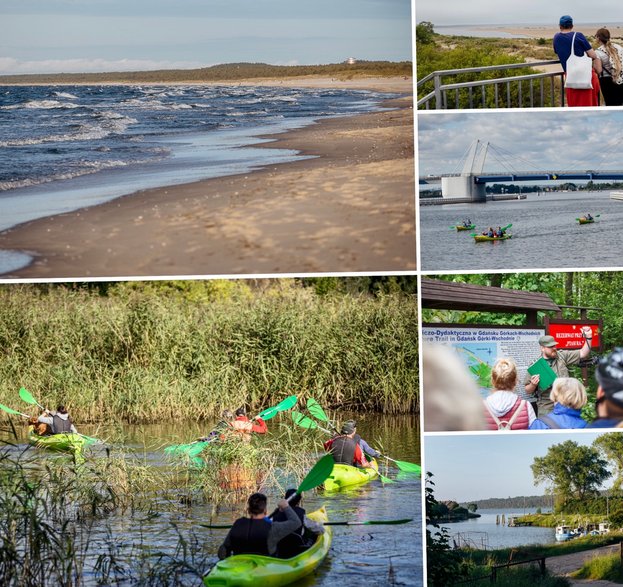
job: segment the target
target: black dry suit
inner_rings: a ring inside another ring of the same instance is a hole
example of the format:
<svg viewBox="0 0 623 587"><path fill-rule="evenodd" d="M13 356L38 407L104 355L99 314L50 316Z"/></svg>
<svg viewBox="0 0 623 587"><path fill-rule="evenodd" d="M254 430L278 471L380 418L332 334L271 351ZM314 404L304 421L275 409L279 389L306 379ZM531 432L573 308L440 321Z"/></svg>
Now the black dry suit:
<svg viewBox="0 0 623 587"><path fill-rule="evenodd" d="M347 436L338 436L333 441L330 448L330 451L333 456L336 463L341 464L353 465L355 459L356 443L354 439Z"/></svg>
<svg viewBox="0 0 623 587"><path fill-rule="evenodd" d="M297 555L308 547L308 545L304 538L305 532L304 521L305 513L305 509L297 506L291 506L301 522L299 527L277 543L277 555L281 558L290 558ZM273 516L274 522L283 522L289 520L284 512L280 511Z"/></svg>
<svg viewBox="0 0 623 587"><path fill-rule="evenodd" d="M235 521L229 533L230 542L233 554L255 554L269 556L267 543L268 537L272 524L264 519L241 518Z"/></svg>
<svg viewBox="0 0 623 587"><path fill-rule="evenodd" d="M66 413L64 418L59 414L54 414L52 417L52 433L54 434L71 433L72 422L69 416Z"/></svg>

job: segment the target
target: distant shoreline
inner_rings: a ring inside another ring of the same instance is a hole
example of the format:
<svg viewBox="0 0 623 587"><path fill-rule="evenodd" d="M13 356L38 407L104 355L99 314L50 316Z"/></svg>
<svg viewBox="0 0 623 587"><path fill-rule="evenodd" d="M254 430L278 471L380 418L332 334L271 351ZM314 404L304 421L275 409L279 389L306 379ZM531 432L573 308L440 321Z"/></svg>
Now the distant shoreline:
<svg viewBox="0 0 623 587"><path fill-rule="evenodd" d="M530 38L542 38L551 39L559 30L558 23L554 22L550 24L523 24L511 25L493 24L489 25L483 24L455 25L435 25L435 29L453 29L475 32L481 31L484 32L494 32L498 31L506 35L519 35ZM574 30L592 36L596 30L605 25L602 23L587 23L579 22L574 25ZM610 30L612 37L619 38L623 38L623 23L619 22L605 26Z"/></svg>

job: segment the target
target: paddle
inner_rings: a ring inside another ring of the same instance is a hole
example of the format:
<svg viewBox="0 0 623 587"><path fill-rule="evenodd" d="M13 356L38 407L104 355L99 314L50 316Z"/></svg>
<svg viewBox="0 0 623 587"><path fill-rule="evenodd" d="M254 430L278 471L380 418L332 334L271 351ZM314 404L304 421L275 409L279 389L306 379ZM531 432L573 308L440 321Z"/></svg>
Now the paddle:
<svg viewBox="0 0 623 587"><path fill-rule="evenodd" d="M398 520L376 520L360 522L339 521L329 522L323 522L323 526L343 526L366 525L395 525L408 523L413 521L413 519L400 519ZM199 526L215 529L228 529L233 526L230 524L199 524Z"/></svg>
<svg viewBox="0 0 623 587"><path fill-rule="evenodd" d="M293 411L291 414L293 420L295 424L303 428L310 429L317 429L322 431L328 434L332 434L331 431L321 427L316 422L312 420L308 417L298 412ZM383 483L393 483L394 481L389 478L382 475L377 469L378 476ZM326 419L326 416L322 410L322 409L318 404L318 407ZM313 401L317 406L317 403L314 399ZM308 407L310 402L308 400Z"/></svg>
<svg viewBox="0 0 623 587"><path fill-rule="evenodd" d="M189 443L173 445L165 448L163 452L170 453L182 452L191 456L196 456L211 442L217 439L218 437L206 440L196 440ZM268 408L259 413L254 419L261 418L266 421L272 418L281 412L292 408L297 402L297 396L293 395L286 398L274 406Z"/></svg>
<svg viewBox="0 0 623 587"><path fill-rule="evenodd" d="M19 396L24 402L32 405L36 405L43 410L47 411L45 407L38 403L36 399L32 395L29 391L22 387L19 391ZM101 442L99 439L93 438L80 433L76 433L77 435L82 437L93 442Z"/></svg>
<svg viewBox="0 0 623 587"><path fill-rule="evenodd" d="M302 481L295 493L290 496L287 500L289 502L297 495L299 495L322 484L332 473L334 464L334 457L330 454L326 454L318 460ZM268 516L271 518L278 513L279 509L277 508Z"/></svg>
<svg viewBox="0 0 623 587"><path fill-rule="evenodd" d="M421 474L421 466L413 463L402 461L397 460L382 454L381 456L386 459L395 463L401 471L407 472Z"/></svg>
<svg viewBox="0 0 623 587"><path fill-rule="evenodd" d="M0 404L0 409L4 411L9 414L15 415L19 415L28 418L32 417L28 415L21 412L17 411L2 404Z"/></svg>

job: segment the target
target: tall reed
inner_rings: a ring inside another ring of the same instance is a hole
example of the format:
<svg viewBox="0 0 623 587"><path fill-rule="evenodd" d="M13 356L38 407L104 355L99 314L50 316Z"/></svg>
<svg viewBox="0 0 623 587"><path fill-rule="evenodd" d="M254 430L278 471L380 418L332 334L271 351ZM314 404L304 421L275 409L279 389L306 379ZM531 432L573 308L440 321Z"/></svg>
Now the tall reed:
<svg viewBox="0 0 623 587"><path fill-rule="evenodd" d="M66 404L76 422L119 420L137 423L166 420L214 418L225 407L244 405L258 411L293 393L311 393L328 408L404 413L418 411L417 297L395 294L373 297L358 295L316 295L312 289L297 287L293 280L281 280L278 286L259 291L243 290L196 299L174 295L171 291L135 291L120 286L106 297L93 292L52 286L18 285L0 287L0 403L29 410L16 396L21 385L28 389L46 406L55 408L57 403Z"/></svg>

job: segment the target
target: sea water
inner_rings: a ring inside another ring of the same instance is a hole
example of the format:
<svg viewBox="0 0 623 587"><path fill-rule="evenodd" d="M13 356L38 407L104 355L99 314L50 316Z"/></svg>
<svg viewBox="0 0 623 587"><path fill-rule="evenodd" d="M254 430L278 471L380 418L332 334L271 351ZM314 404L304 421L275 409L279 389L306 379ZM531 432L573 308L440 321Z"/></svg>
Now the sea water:
<svg viewBox="0 0 623 587"><path fill-rule="evenodd" d="M312 89L304 88L194 85L158 86L127 85L89 86L49 86L0 86L0 231L30 220L100 203L137 190L251 171L262 166L289 161L297 157L296 152L283 149L243 148L271 141L260 137L311 124L321 118L380 110L379 101L396 95L362 90Z"/></svg>

